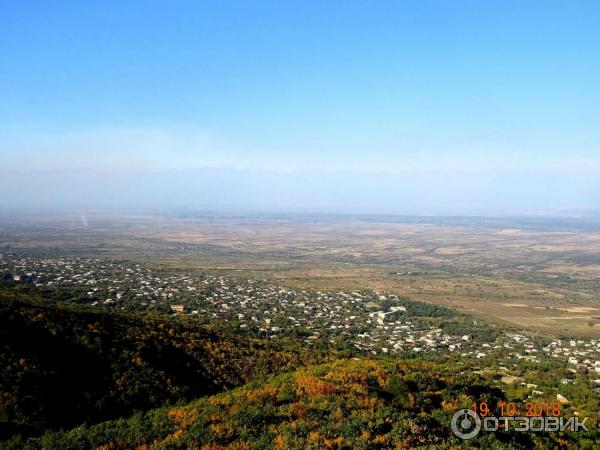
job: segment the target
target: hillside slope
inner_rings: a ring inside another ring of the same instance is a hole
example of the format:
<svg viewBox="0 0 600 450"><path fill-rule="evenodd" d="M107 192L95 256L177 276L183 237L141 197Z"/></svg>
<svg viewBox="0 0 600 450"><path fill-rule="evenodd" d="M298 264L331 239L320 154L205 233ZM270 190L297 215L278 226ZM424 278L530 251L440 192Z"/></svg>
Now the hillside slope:
<svg viewBox="0 0 600 450"><path fill-rule="evenodd" d="M292 369L322 360L319 351L309 354L290 344L234 335L227 330L198 325L184 317L152 316L99 311L47 302L6 290L0 290L0 433L0 441L18 432L28 436L50 429L69 428L85 422L92 423L128 415L135 411L160 406L168 402L187 400L218 392L279 371Z"/></svg>
<svg viewBox="0 0 600 450"><path fill-rule="evenodd" d="M574 443L569 436L534 433L483 433L473 441L461 441L452 435L449 425L452 414L458 409L469 405L475 398L488 401L493 406L504 397L499 389L483 382L474 374L464 374L454 368L415 361L344 360L299 370L274 377L266 382L254 383L184 405L162 408L90 427L83 426L67 432L49 433L25 443L24 448L71 449L99 448L104 449L238 449L407 448L456 448L464 446L483 448L561 448ZM576 448L593 448L593 442L582 439L576 443Z"/></svg>

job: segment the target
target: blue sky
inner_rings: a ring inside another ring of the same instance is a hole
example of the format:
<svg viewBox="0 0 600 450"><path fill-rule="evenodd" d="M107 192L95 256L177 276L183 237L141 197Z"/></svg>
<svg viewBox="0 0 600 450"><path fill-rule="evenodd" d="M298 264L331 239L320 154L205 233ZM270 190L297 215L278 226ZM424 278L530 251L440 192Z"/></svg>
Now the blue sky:
<svg viewBox="0 0 600 450"><path fill-rule="evenodd" d="M5 170L42 169L154 170L213 167L252 170L293 171L297 170L348 171L387 174L427 171L529 170L546 173L563 169L589 177L600 172L600 3L593 1L238 1L162 1L42 2L0 0L0 152Z"/></svg>

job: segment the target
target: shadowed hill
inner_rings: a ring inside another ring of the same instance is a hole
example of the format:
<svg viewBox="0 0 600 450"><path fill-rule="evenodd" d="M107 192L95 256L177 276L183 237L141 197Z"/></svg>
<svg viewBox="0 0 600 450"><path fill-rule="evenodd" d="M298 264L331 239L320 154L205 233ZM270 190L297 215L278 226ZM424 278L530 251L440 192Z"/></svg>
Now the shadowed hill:
<svg viewBox="0 0 600 450"><path fill-rule="evenodd" d="M233 335L226 330L196 325L185 317L152 316L92 311L80 307L45 302L5 291L0 291L0 422L1 440L15 433L30 435L47 429L71 427L86 422L96 422L126 415L170 402L196 398L240 385L252 379L320 360L319 352L306 353L291 345Z"/></svg>

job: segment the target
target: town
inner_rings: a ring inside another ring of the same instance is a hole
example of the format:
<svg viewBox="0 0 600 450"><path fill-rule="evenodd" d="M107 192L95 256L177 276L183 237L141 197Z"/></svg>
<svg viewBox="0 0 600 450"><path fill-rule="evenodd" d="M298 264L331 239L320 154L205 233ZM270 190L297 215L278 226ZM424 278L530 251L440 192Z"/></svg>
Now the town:
<svg viewBox="0 0 600 450"><path fill-rule="evenodd" d="M193 272L181 273L129 263L95 258L41 258L4 253L0 258L0 271L5 284L28 284L36 287L42 296L49 296L101 308L189 315L201 323L220 321L239 328L240 332L257 333L275 340L280 336L300 336L306 345L346 343L359 351L372 354L430 354L508 362L524 360L534 362L550 358L564 360L573 371L578 370L600 375L600 339L562 339L536 335L530 336L486 324L485 331L475 320L457 315L453 310L408 299L394 294L370 291L352 292L326 292L283 288L265 280L239 279ZM593 382L600 385L600 378Z"/></svg>

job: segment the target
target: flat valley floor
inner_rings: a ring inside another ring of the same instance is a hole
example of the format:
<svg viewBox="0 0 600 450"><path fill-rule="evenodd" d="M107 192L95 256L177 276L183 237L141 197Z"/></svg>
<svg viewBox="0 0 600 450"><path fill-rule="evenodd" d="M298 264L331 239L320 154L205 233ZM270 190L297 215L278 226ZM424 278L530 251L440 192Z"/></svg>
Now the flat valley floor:
<svg viewBox="0 0 600 450"><path fill-rule="evenodd" d="M67 256L102 256L178 269L193 270L236 277L272 280L283 286L328 290L369 288L447 306L498 322L517 326L524 329L568 336L600 337L600 221L572 218L566 219L448 218L321 215L208 214L192 213L132 214L95 212L43 215L3 213L0 217L0 253L15 251L27 254L61 254Z"/></svg>

